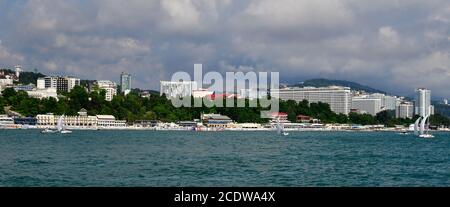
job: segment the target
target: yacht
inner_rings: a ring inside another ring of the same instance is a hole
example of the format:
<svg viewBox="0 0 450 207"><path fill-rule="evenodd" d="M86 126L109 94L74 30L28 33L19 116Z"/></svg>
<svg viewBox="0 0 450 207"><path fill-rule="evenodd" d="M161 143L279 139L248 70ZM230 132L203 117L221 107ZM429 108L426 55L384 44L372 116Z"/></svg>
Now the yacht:
<svg viewBox="0 0 450 207"><path fill-rule="evenodd" d="M72 131L65 129L65 127L63 121L64 115L60 116L60 117L57 124L57 128L58 132L60 132L62 134L68 134L72 133Z"/></svg>
<svg viewBox="0 0 450 207"><path fill-rule="evenodd" d="M434 135L430 134L429 131L429 122L427 125L427 121L429 121L429 119L430 115L426 115L425 117L419 117L416 121L414 125L414 131L417 136L421 138L434 138Z"/></svg>
<svg viewBox="0 0 450 207"><path fill-rule="evenodd" d="M285 136L289 135L289 133L284 131L284 127L283 124L280 123L280 119L278 117L276 124L277 133L281 135Z"/></svg>

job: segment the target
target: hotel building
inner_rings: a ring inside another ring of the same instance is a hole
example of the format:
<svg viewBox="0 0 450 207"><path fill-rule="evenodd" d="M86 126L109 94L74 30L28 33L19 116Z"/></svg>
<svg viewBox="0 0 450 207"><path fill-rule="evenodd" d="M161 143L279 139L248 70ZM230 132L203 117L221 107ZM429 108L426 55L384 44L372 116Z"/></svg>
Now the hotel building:
<svg viewBox="0 0 450 207"><path fill-rule="evenodd" d="M270 93L273 98L278 98L282 100L294 100L298 102L305 100L311 103L315 103L320 102L329 104L332 111L336 113L349 114L351 107L351 100L352 96L351 91L349 87L332 86L330 87L324 87L318 88L314 87L294 88L271 89Z"/></svg>
<svg viewBox="0 0 450 207"><path fill-rule="evenodd" d="M352 109L357 109L359 112L364 114L365 113L374 116L381 111L382 111L382 100L378 98L371 98L368 96L358 96L352 98Z"/></svg>
<svg viewBox="0 0 450 207"><path fill-rule="evenodd" d="M409 118L409 119L413 118L414 106L412 102L404 101L397 106L396 111L396 118Z"/></svg>
<svg viewBox="0 0 450 207"><path fill-rule="evenodd" d="M431 104L431 91L427 89L423 88L418 88L420 89L416 89L415 104L415 113L413 114L418 115L424 117L428 115L430 115L434 114L433 106Z"/></svg>

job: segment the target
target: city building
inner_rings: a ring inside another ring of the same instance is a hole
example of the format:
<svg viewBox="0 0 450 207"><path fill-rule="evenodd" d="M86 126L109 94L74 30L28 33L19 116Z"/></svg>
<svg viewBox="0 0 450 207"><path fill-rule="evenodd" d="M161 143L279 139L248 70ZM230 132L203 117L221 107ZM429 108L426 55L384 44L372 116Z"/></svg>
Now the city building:
<svg viewBox="0 0 450 207"><path fill-rule="evenodd" d="M219 128L229 128L232 126L233 120L227 116L226 116L219 114L202 114L201 117L201 119L204 125L208 127Z"/></svg>
<svg viewBox="0 0 450 207"><path fill-rule="evenodd" d="M33 125L31 126L37 125L37 118L33 117L17 117L15 118L14 119L14 124L23 125Z"/></svg>
<svg viewBox="0 0 450 207"><path fill-rule="evenodd" d="M68 128L85 128L87 129L92 128L96 128L97 126L97 117L95 116L88 116L86 110L82 109L78 114L77 116L64 116L63 119L64 126ZM58 121L60 117L60 115L55 115L51 113L47 113L49 114L40 114L36 116L37 122L37 126L41 128L54 127L56 127Z"/></svg>
<svg viewBox="0 0 450 207"><path fill-rule="evenodd" d="M13 81L15 81L10 77L12 76L7 75L5 76L3 77L5 78L1 78L0 81L0 85L4 86L4 87L9 85L13 85Z"/></svg>
<svg viewBox="0 0 450 207"><path fill-rule="evenodd" d="M56 99L57 101L58 99L57 94L57 90L54 88L47 88L43 89L36 89L28 90L26 91L29 97L40 99L50 98L51 97Z"/></svg>
<svg viewBox="0 0 450 207"><path fill-rule="evenodd" d="M57 91L70 92L75 86L80 85L80 80L79 78L69 77L49 76L48 77L38 78L37 83L37 88L40 89L55 88Z"/></svg>
<svg viewBox="0 0 450 207"><path fill-rule="evenodd" d="M187 97L192 95L194 90L197 90L197 83L194 81L160 81L160 93L161 97L164 93L165 94L167 98Z"/></svg>
<svg viewBox="0 0 450 207"><path fill-rule="evenodd" d="M415 104L415 109L414 114L417 115L424 117L431 114L434 114L434 112L433 108L431 104L431 91L427 89L423 88L418 88L420 89L416 89Z"/></svg>
<svg viewBox="0 0 450 207"><path fill-rule="evenodd" d="M214 91L210 91L206 89L196 89L198 90L193 90L192 92L192 96L195 98L200 98L209 97L213 95L214 93Z"/></svg>
<svg viewBox="0 0 450 207"><path fill-rule="evenodd" d="M296 119L298 123L299 122L304 123L309 123L313 121L314 119L312 117L304 115L297 115Z"/></svg>
<svg viewBox="0 0 450 207"><path fill-rule="evenodd" d="M132 86L131 78L131 74L126 73L122 72L120 76L121 92L122 93L126 95L130 92L131 92Z"/></svg>
<svg viewBox="0 0 450 207"><path fill-rule="evenodd" d="M381 101L381 108L384 110L396 110L396 108L399 103L398 98L395 96L389 96L384 94L378 93L368 94L368 98L373 99L380 99Z"/></svg>
<svg viewBox="0 0 450 207"><path fill-rule="evenodd" d="M290 123L290 121L288 119L288 114L283 112L274 112L270 114L270 123Z"/></svg>
<svg viewBox="0 0 450 207"><path fill-rule="evenodd" d="M241 98L252 99L264 98L267 97L267 90L258 89L254 88L250 89L240 89L239 94L239 95Z"/></svg>
<svg viewBox="0 0 450 207"><path fill-rule="evenodd" d="M15 68L15 75L17 79L20 77L20 73L22 72L22 69L20 65L16 65Z"/></svg>
<svg viewBox="0 0 450 207"><path fill-rule="evenodd" d="M22 85L22 84L12 86L12 88L16 91L31 91L35 89L36 87L35 85L30 83L31 84L26 85Z"/></svg>
<svg viewBox="0 0 450 207"><path fill-rule="evenodd" d="M0 117L0 126L9 125L13 125L14 123L14 119L10 117L7 115L1 114Z"/></svg>
<svg viewBox="0 0 450 207"><path fill-rule="evenodd" d="M151 91L147 90L141 90L139 94L141 96L139 97L146 98L150 98L151 96Z"/></svg>
<svg viewBox="0 0 450 207"><path fill-rule="evenodd" d="M448 99L444 99L443 102L444 105L448 105Z"/></svg>
<svg viewBox="0 0 450 207"><path fill-rule="evenodd" d="M116 94L117 96L117 87L116 83L113 82L109 80L98 80L96 83L99 89L105 90L106 91L105 100L108 101L112 101L113 98Z"/></svg>
<svg viewBox="0 0 450 207"><path fill-rule="evenodd" d="M125 120L116 120L116 118L112 115L98 115L96 116L97 120L97 126L100 128L106 129L111 128L111 129L118 128L124 128L127 126Z"/></svg>
<svg viewBox="0 0 450 207"><path fill-rule="evenodd" d="M381 111L382 111L382 100L378 98L369 98L369 96L360 96L356 97L353 97L352 100L352 109L356 109L361 113L363 114L366 113L371 115L374 116Z"/></svg>
<svg viewBox="0 0 450 207"><path fill-rule="evenodd" d="M299 88L297 87L293 88L271 89L270 93L272 98L278 98L282 100L294 100L298 102L305 100L311 103L315 103L320 102L329 104L332 111L336 113L349 114L351 107L351 100L352 96L351 91L349 87L332 86L330 87L322 87L318 88L314 87L309 87Z"/></svg>
<svg viewBox="0 0 450 207"><path fill-rule="evenodd" d="M413 118L414 110L414 106L412 102L404 101L402 101L396 108L396 118L409 118L409 119Z"/></svg>

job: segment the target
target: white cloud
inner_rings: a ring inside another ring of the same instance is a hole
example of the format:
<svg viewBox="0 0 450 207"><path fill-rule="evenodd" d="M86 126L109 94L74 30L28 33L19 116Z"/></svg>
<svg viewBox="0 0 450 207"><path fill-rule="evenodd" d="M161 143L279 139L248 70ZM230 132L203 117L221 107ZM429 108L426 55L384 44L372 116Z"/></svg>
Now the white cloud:
<svg viewBox="0 0 450 207"><path fill-rule="evenodd" d="M11 51L10 50L10 49L3 45L2 40L0 40L0 62L2 62L2 64L7 64L0 67L9 66L22 63L24 61L24 57L20 54L15 53Z"/></svg>

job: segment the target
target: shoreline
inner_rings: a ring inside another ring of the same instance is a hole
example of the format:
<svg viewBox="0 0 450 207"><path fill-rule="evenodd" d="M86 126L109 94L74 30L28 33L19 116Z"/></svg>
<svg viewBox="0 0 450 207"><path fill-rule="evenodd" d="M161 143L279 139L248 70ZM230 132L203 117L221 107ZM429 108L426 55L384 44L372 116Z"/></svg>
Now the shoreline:
<svg viewBox="0 0 450 207"><path fill-rule="evenodd" d="M145 127L105 128L84 128L68 127L67 130L80 131L178 131L207 132L274 132L278 131L274 128L219 128L204 128L201 130L195 130L190 127L174 127L170 128L156 127ZM334 129L320 128L285 128L284 131L289 132L395 132L399 133L406 132L410 134L414 132L406 129L396 129L392 128L378 129L340 129L332 128ZM39 126L41 127L29 126L22 126L16 125L14 126L0 126L0 130L42 130L48 128L52 129L53 127L47 126L49 127ZM439 129L437 130L430 130L430 132L450 132L450 129Z"/></svg>

